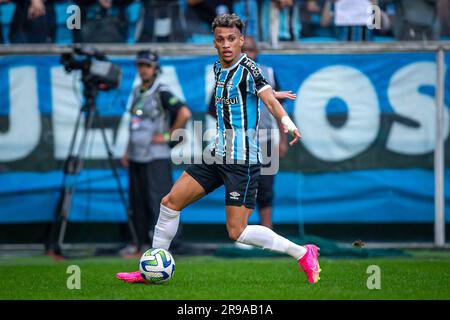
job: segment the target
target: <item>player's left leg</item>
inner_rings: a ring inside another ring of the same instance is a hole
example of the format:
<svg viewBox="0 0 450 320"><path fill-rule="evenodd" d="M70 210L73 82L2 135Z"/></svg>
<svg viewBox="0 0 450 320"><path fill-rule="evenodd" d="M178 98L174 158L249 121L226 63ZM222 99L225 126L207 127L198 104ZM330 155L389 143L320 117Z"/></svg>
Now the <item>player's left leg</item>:
<svg viewBox="0 0 450 320"><path fill-rule="evenodd" d="M243 206L226 206L226 222L228 234L231 239L242 243L259 247L269 250L287 254L298 260L304 256L307 250L304 246L298 245L279 235L272 230L262 225L247 225L248 218L254 209Z"/></svg>
<svg viewBox="0 0 450 320"><path fill-rule="evenodd" d="M294 243L276 233L272 230L262 225L248 225L247 222L255 206L256 202L258 183L260 171L260 166L256 165L227 164L219 166L220 173L223 178L226 189L226 224L229 237L233 240L245 244L254 246L273 251L287 254L293 257L298 261L300 269L305 270L309 283L316 283L319 279L318 248L313 245L308 245L302 246Z"/></svg>
<svg viewBox="0 0 450 320"><path fill-rule="evenodd" d="M248 218L252 212L253 208L248 208L243 205L241 206L226 206L226 223L228 234L231 239L240 243L246 244L277 252L288 254L297 260L300 268L305 271L307 278L310 283L316 283L319 279L320 267L318 261L318 247L311 245L302 246L294 243L276 233L272 230L262 225L247 225Z"/></svg>

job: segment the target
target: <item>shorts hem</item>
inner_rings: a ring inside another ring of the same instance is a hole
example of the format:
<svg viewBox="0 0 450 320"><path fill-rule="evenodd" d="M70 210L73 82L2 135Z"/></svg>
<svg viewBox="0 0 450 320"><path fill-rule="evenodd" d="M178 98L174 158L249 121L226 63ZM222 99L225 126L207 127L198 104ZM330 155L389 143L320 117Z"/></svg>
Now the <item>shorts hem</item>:
<svg viewBox="0 0 450 320"><path fill-rule="evenodd" d="M185 172L190 176L198 183L200 184L200 186L204 189L206 194L209 194L212 190L207 189L201 180L193 175L193 174L186 169Z"/></svg>
<svg viewBox="0 0 450 320"><path fill-rule="evenodd" d="M239 207L244 206L249 209L254 209L255 207L255 205L248 204L242 203L238 204L240 203L227 203L224 205L229 206L234 206Z"/></svg>

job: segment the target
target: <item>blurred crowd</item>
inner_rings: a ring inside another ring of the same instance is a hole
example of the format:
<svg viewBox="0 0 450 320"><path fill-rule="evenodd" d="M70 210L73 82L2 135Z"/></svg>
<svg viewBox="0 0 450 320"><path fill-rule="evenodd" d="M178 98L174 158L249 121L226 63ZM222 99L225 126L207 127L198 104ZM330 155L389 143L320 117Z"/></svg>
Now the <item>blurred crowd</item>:
<svg viewBox="0 0 450 320"><path fill-rule="evenodd" d="M251 36L259 41L276 43L280 41L341 41L450 40L450 0L139 0L77 0L73 1L51 0L0 0L0 43L58 43L63 44L88 42L93 43L183 42L192 43L211 43L212 39L210 25L216 15L233 12L237 13L246 23L245 34ZM69 28L78 18L81 28ZM80 10L73 10L74 3Z"/></svg>

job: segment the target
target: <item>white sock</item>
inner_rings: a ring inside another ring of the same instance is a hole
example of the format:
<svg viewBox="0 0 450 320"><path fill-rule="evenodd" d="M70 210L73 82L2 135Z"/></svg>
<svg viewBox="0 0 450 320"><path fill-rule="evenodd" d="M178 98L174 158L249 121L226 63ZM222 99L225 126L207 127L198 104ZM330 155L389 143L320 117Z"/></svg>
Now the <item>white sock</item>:
<svg viewBox="0 0 450 320"><path fill-rule="evenodd" d="M297 260L301 258L306 253L306 249L302 246L296 244L277 234L273 231L265 226L257 225L248 225L241 234L237 240L238 242L255 246L265 249L277 252L285 253L291 256Z"/></svg>
<svg viewBox="0 0 450 320"><path fill-rule="evenodd" d="M175 236L177 232L179 223L180 211L173 210L161 204L160 207L160 212L157 223L155 227L154 232L152 247L155 248L160 248L168 250L170 246L172 240Z"/></svg>

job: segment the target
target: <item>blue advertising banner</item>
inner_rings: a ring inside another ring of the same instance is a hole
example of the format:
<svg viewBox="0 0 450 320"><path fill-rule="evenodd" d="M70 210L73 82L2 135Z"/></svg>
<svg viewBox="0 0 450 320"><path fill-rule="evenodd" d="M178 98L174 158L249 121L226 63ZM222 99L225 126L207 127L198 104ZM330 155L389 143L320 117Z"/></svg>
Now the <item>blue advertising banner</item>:
<svg viewBox="0 0 450 320"><path fill-rule="evenodd" d="M295 101L285 103L285 107L299 127L303 138L300 144L290 150L287 157L281 160L279 172L275 180L274 223L282 223L391 222L432 222L434 217L434 178L432 169L435 129L435 97L436 74L435 55L426 53L389 53L383 54L295 55L261 55L259 62L273 67L281 88L298 93ZM74 126L82 101L79 73L66 74L57 56L10 56L0 58L0 219L0 223L22 223L52 220L62 178L62 165L67 155ZM93 127L87 155L87 167L79 176L70 221L124 221L125 217L112 175L106 164L106 151L100 138L98 127ZM212 56L162 58L162 81L168 84L176 95L185 102L194 113L193 120L202 121L204 130L216 126L206 112L214 82L212 66L216 58ZM120 89L100 93L97 104L116 158L124 153L128 137L130 92L139 81L132 57L112 58L122 68L123 76ZM220 223L225 221L223 187L183 211L182 221L186 223ZM446 164L450 164L449 130L450 72L445 73L445 110ZM446 209L450 210L450 171L446 170ZM122 184L127 185L126 171L121 169ZM178 166L174 173L175 179L183 170ZM446 67L450 66L450 54L446 54ZM188 142L195 151L195 138ZM249 222L259 221L255 213ZM192 120L187 126L190 131L194 126Z"/></svg>

